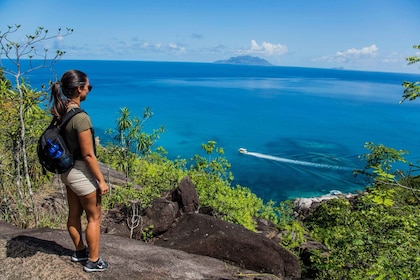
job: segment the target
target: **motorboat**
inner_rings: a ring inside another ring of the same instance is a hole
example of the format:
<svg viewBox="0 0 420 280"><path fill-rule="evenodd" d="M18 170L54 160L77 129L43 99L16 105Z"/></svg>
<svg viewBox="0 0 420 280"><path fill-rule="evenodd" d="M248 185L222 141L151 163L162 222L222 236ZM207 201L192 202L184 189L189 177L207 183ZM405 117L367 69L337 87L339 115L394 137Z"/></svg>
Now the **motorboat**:
<svg viewBox="0 0 420 280"><path fill-rule="evenodd" d="M246 154L248 153L247 149L243 148L239 148L239 150L237 150L241 153Z"/></svg>

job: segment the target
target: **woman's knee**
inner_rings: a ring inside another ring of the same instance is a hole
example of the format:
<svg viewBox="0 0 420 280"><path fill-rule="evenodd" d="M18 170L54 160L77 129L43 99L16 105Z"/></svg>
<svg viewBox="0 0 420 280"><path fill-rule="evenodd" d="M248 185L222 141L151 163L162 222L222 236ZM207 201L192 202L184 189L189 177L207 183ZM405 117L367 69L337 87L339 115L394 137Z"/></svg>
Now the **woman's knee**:
<svg viewBox="0 0 420 280"><path fill-rule="evenodd" d="M101 220L101 213L100 208L98 211L86 212L86 217L88 222L96 222Z"/></svg>
<svg viewBox="0 0 420 280"><path fill-rule="evenodd" d="M88 195L81 197L81 202L86 214L88 222L89 221L95 221L100 220L101 216L101 206L98 202L98 200L96 192L95 192Z"/></svg>

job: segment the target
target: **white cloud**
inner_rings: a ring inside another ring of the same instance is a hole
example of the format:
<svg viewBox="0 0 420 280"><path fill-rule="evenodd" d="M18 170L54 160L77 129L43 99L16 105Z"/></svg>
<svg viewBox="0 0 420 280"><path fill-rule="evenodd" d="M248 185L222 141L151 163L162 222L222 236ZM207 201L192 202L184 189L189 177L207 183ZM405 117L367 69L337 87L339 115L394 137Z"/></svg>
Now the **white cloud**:
<svg viewBox="0 0 420 280"><path fill-rule="evenodd" d="M343 51L338 51L336 54L337 57L348 57L352 56L371 55L375 56L378 50L377 46L374 44L368 47L364 47L361 49L357 49L353 48Z"/></svg>
<svg viewBox="0 0 420 280"><path fill-rule="evenodd" d="M378 49L375 43L370 46L366 47L364 47L360 49L353 48L342 51L337 51L335 55L327 56L323 56L316 60L332 62L347 63L362 60L368 59L377 56Z"/></svg>
<svg viewBox="0 0 420 280"><path fill-rule="evenodd" d="M279 55L283 55L287 53L288 51L287 46L279 44L274 44L267 42L262 42L260 46L255 40L251 40L251 48L247 50L241 50L240 53L244 54L252 54L267 55L272 56Z"/></svg>

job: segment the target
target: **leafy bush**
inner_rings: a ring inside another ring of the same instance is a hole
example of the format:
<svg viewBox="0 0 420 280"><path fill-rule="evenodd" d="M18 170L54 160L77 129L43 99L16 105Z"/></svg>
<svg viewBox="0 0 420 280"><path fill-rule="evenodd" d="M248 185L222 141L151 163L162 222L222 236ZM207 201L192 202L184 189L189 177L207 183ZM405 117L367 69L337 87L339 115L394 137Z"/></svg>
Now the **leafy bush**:
<svg viewBox="0 0 420 280"><path fill-rule="evenodd" d="M326 257L314 254L312 258L313 263L318 272L317 279L415 279L420 276L419 236L418 229L420 222L420 212L419 207L408 206L396 207L386 204L379 204L368 195L361 197L353 206L346 199L336 199L322 204L311 216L305 224L310 229L311 237L325 244L330 251Z"/></svg>

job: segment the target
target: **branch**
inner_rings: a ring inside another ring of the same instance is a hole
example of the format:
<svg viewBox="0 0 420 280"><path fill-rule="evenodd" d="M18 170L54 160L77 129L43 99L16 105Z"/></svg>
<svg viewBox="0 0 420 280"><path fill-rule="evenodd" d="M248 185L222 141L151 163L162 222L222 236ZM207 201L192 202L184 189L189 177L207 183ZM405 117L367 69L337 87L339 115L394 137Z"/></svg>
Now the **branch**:
<svg viewBox="0 0 420 280"><path fill-rule="evenodd" d="M21 25L17 25L14 27L9 26L7 31L0 35L0 44L1 48L0 53L0 59L3 54L18 69L15 71L9 68L4 68L4 72L13 76L18 77L32 72L41 68L51 67L55 63L66 53L60 50L56 50L55 54L48 63L48 49L44 48L42 52L38 52L37 45L44 41L65 37L73 33L73 29L67 27L63 33L60 27L55 35L48 36L48 30L44 30L44 27L39 27L35 30L33 35L26 35L26 41L21 44L13 41L8 38L11 34L17 32ZM28 55L30 62L30 68L21 73L20 60ZM33 63L33 59L41 56L41 64L36 66ZM1 60L0 61L0 66L3 66Z"/></svg>
<svg viewBox="0 0 420 280"><path fill-rule="evenodd" d="M139 214L140 209L141 211L141 206L139 202L135 201L132 201L131 204L131 212L132 214L130 219L130 214L127 215L127 224L130 229L130 239L132 239L134 230L136 228L140 225L140 222L142 225L142 218Z"/></svg>

